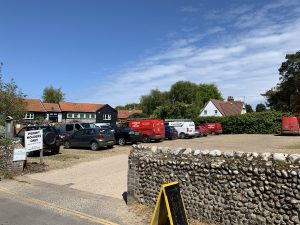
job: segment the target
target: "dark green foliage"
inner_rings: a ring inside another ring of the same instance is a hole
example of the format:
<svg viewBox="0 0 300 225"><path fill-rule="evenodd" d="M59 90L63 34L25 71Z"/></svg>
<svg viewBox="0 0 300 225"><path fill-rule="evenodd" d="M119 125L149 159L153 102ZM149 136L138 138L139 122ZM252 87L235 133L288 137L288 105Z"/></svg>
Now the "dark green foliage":
<svg viewBox="0 0 300 225"><path fill-rule="evenodd" d="M253 112L252 106L248 104L245 105L246 109L246 112L249 113Z"/></svg>
<svg viewBox="0 0 300 225"><path fill-rule="evenodd" d="M267 98L268 104L272 109L278 110L283 112L286 111L300 114L300 50L294 54L290 54L286 55L286 61L282 63L281 67L279 69L280 78L280 83L277 84L277 86L269 90L262 95Z"/></svg>
<svg viewBox="0 0 300 225"><path fill-rule="evenodd" d="M156 89L153 90L152 89L149 95L142 96L140 102L141 107L144 113L148 115L151 115L156 108L165 104L168 103L169 99L169 93L167 92L161 92L160 90Z"/></svg>
<svg viewBox="0 0 300 225"><path fill-rule="evenodd" d="M197 120L198 123L213 122L222 122L223 134L275 134L280 133L281 125L281 118L283 113L271 110L268 111L257 113L254 112L241 115L230 116L226 117L202 117Z"/></svg>
<svg viewBox="0 0 300 225"><path fill-rule="evenodd" d="M26 105L23 99L25 96L23 92L19 89L16 83L12 79L11 81L7 83L2 80L2 76L0 73L0 124L4 125L3 124L7 116L12 116L15 120L19 120L23 118L25 113L25 109Z"/></svg>
<svg viewBox="0 0 300 225"><path fill-rule="evenodd" d="M148 116L146 114L142 113L135 113L130 116L127 118L147 118Z"/></svg>
<svg viewBox="0 0 300 225"><path fill-rule="evenodd" d="M197 84L187 81L179 81L172 85L169 92L162 92L157 89L151 91L149 95L142 96L140 104L143 112L154 117L161 118L185 118L196 119L199 115L200 111L206 103L211 99L222 99L220 92L214 84Z"/></svg>
<svg viewBox="0 0 300 225"><path fill-rule="evenodd" d="M261 112L266 111L266 106L262 103L258 103L260 104L257 104L256 108L256 112Z"/></svg>
<svg viewBox="0 0 300 225"><path fill-rule="evenodd" d="M50 103L59 103L59 102L64 100L65 99L65 95L62 91L61 88L55 88L52 86L44 88L42 99L43 99L43 102Z"/></svg>
<svg viewBox="0 0 300 225"><path fill-rule="evenodd" d="M130 104L126 104L125 106L116 106L116 108L114 109L119 110L136 110L141 109L141 105L137 103L128 103Z"/></svg>

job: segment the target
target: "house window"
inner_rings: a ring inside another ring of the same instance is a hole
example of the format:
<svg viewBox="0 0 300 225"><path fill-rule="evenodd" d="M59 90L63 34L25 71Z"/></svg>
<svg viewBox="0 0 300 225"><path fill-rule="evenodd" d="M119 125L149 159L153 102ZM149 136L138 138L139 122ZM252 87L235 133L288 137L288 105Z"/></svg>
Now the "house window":
<svg viewBox="0 0 300 225"><path fill-rule="evenodd" d="M218 111L216 110L214 110L215 115L217 115Z"/></svg>
<svg viewBox="0 0 300 225"><path fill-rule="evenodd" d="M111 120L111 115L109 114L103 114L103 120Z"/></svg>
<svg viewBox="0 0 300 225"><path fill-rule="evenodd" d="M26 113L24 117L24 119L34 119L34 113Z"/></svg>
<svg viewBox="0 0 300 225"><path fill-rule="evenodd" d="M96 118L96 114L94 113L92 113L91 116L91 118Z"/></svg>
<svg viewBox="0 0 300 225"><path fill-rule="evenodd" d="M207 115L207 110L204 110L204 115Z"/></svg>
<svg viewBox="0 0 300 225"><path fill-rule="evenodd" d="M67 118L73 118L73 114L71 113L67 113Z"/></svg>

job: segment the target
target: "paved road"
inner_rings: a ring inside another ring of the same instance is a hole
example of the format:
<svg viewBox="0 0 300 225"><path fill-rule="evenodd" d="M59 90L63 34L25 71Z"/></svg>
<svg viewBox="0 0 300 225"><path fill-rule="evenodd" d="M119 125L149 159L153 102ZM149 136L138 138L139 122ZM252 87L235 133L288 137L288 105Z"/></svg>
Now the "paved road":
<svg viewBox="0 0 300 225"><path fill-rule="evenodd" d="M78 164L68 168L55 170L43 173L18 177L13 180L5 180L0 182L0 225L45 225L70 224L74 225L81 224L103 224L107 225L111 224L128 224L132 225L137 224L141 225L146 224L128 209L121 195L127 190L127 165L128 155L124 154L100 159L94 161Z"/></svg>

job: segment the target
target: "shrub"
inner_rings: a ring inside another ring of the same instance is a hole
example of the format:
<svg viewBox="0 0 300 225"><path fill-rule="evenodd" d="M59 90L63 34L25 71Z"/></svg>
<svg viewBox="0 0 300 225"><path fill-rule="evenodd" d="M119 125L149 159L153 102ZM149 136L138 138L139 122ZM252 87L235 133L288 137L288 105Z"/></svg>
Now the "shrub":
<svg viewBox="0 0 300 225"><path fill-rule="evenodd" d="M199 118L196 122L200 123L211 122L222 122L223 134L275 134L280 133L281 125L281 118L283 113L277 111L269 110L268 111L255 113L257 112L247 113L242 115L238 115L223 117L203 117Z"/></svg>

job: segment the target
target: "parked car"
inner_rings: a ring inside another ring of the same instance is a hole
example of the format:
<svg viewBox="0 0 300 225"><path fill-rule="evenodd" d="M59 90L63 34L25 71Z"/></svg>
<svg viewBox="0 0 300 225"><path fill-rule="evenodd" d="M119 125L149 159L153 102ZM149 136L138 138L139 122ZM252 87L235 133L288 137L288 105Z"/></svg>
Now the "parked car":
<svg viewBox="0 0 300 225"><path fill-rule="evenodd" d="M66 139L64 138L69 135L68 133L59 128L55 128L55 129L58 134L60 139L62 140Z"/></svg>
<svg viewBox="0 0 300 225"><path fill-rule="evenodd" d="M94 124L96 123L78 123L84 128L95 128L98 127Z"/></svg>
<svg viewBox="0 0 300 225"><path fill-rule="evenodd" d="M167 121L166 119L165 125L173 126L177 131L179 136L179 138L183 139L186 138L191 138L195 136L195 125L193 121L189 119L168 119Z"/></svg>
<svg viewBox="0 0 300 225"><path fill-rule="evenodd" d="M143 118L139 118L137 119L132 119L128 120L129 126L132 130L141 132L142 137L142 141L146 143L147 142L151 142L149 141L154 140L159 141L164 140L165 136L164 121L160 119Z"/></svg>
<svg viewBox="0 0 300 225"><path fill-rule="evenodd" d="M205 137L207 136L209 132L208 132L207 128L203 125L198 125L196 128L196 130L198 130L200 134L200 136Z"/></svg>
<svg viewBox="0 0 300 225"><path fill-rule="evenodd" d="M67 134L71 135L73 134L77 131L86 128L80 123L65 123L63 124L58 128L62 131L61 132L69 133Z"/></svg>
<svg viewBox="0 0 300 225"><path fill-rule="evenodd" d="M165 125L165 138L170 140L175 139L179 138L178 137L178 133L177 131L173 126Z"/></svg>
<svg viewBox="0 0 300 225"><path fill-rule="evenodd" d="M119 145L125 145L126 143L130 143L135 144L141 140L141 136L139 131L135 131L128 127L120 126L114 128L114 133L116 141Z"/></svg>
<svg viewBox="0 0 300 225"><path fill-rule="evenodd" d="M66 136L64 142L64 148L69 149L67 148L76 147L89 147L94 151L99 149L99 147L103 147L112 148L115 143L115 139L114 134L110 129L94 128L89 128L85 129L82 129L69 136Z"/></svg>
<svg viewBox="0 0 300 225"><path fill-rule="evenodd" d="M195 132L195 136L193 137L197 138L201 137L201 133L199 132L200 131L196 129Z"/></svg>
<svg viewBox="0 0 300 225"><path fill-rule="evenodd" d="M284 116L282 117L281 130L281 134L284 135L300 135L299 119L295 116Z"/></svg>
<svg viewBox="0 0 300 225"><path fill-rule="evenodd" d="M209 134L215 134L217 135L222 134L223 130L222 132L222 126L220 122L215 122L213 123L205 123L204 125L206 129L207 129Z"/></svg>
<svg viewBox="0 0 300 225"><path fill-rule="evenodd" d="M25 145L25 140L24 142L25 136L25 131L39 130L43 130L43 142L44 146L43 149L46 150L50 150L52 154L58 154L60 150L60 145L62 145L63 141L59 135L59 134L55 128L51 126L43 126L38 125L34 126L30 126L24 127L19 131L15 137L21 139L22 144Z"/></svg>

